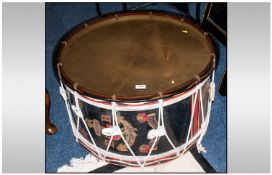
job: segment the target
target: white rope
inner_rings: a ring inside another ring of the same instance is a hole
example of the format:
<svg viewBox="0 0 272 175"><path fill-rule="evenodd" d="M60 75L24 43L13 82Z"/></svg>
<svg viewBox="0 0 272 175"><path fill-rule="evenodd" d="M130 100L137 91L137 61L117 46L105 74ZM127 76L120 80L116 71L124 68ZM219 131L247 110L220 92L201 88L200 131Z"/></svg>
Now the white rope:
<svg viewBox="0 0 272 175"><path fill-rule="evenodd" d="M140 167L141 165L141 164L139 160L137 158L133 151L130 147L126 140L125 139L122 132L121 131L120 126L118 124L118 119L116 109L117 105L116 102L112 102L112 121L113 119L112 124L113 124L111 129L113 131L117 129L120 132L113 132L111 133L111 137L107 147L107 153L108 151L110 146L113 139L114 134L115 135L119 135L122 139L130 152ZM104 133L102 129L102 133L105 134L105 131ZM108 129L107 127L106 129Z"/></svg>
<svg viewBox="0 0 272 175"><path fill-rule="evenodd" d="M60 93L62 96L65 102L66 107L68 112L69 117L71 126L72 126L72 130L75 136L76 136L76 140L78 143L78 137L80 133L79 132L79 117L81 117L86 129L92 141L99 156L102 160L104 160L103 159L97 147L91 134L90 133L88 128L84 120L83 115L79 106L78 100L78 96L77 92L72 91L73 96L74 94L76 106L77 109L75 114L77 115L77 128L75 133L75 130L74 125L71 123L74 123L72 117L71 109L69 105L68 106L68 101L66 91L62 82L61 73L60 74L59 64L58 66L58 73L60 81Z"/></svg>
<svg viewBox="0 0 272 175"><path fill-rule="evenodd" d="M148 153L148 154L145 159L141 167L144 167L146 163L149 158L152 151L153 151L154 147L155 146L159 136L157 135L155 138L155 139Z"/></svg>
<svg viewBox="0 0 272 175"><path fill-rule="evenodd" d="M204 116L203 102L202 89L201 87L200 92L200 100L201 114L201 119L202 123L201 121L202 124L200 125L202 125L205 119ZM201 126L201 128L202 128L202 127Z"/></svg>
<svg viewBox="0 0 272 175"><path fill-rule="evenodd" d="M214 82L215 74L215 70L213 70L212 76L212 80L210 81Z"/></svg>
<svg viewBox="0 0 272 175"><path fill-rule="evenodd" d="M183 155L184 154L186 149L188 145L189 138L192 126L193 121L192 123L194 116L195 106L197 99L196 101L198 93L198 92L197 90L194 96L195 98L193 100L193 109L192 107L190 122L187 135L185 145L185 147L181 155Z"/></svg>
<svg viewBox="0 0 272 175"><path fill-rule="evenodd" d="M179 156L180 154L176 147L175 147L173 143L169 137L166 131L164 123L163 107L163 101L161 100L159 100L159 108L161 112L160 111L161 116L162 126L165 131L165 135L168 141L174 149L176 151L176 155Z"/></svg>
<svg viewBox="0 0 272 175"><path fill-rule="evenodd" d="M65 89L64 89L61 80L60 83L61 81L60 85L61 83L60 90L60 95L61 93L63 100L64 98L65 104L67 109L70 122L72 129L74 135L76 136L75 128L73 127L76 127L72 124L73 120L70 106L69 106L66 93Z"/></svg>
<svg viewBox="0 0 272 175"><path fill-rule="evenodd" d="M210 116L211 110L211 106L214 99L215 93L214 73L214 71L213 70L211 81L210 83L209 96L207 108L206 119L204 119L203 104L202 92L200 90L200 97L201 107L202 119L201 130L201 134L197 142L196 146L199 153L202 152L206 153L207 152L205 148L206 147L203 147L201 143L203 138L206 133L208 127Z"/></svg>
<svg viewBox="0 0 272 175"><path fill-rule="evenodd" d="M79 110L78 97L77 92L74 96L75 101L76 105L75 103L76 106L72 105L71 106L74 113L76 114L77 118L77 124L76 128L77 132L76 137L76 142L78 142L79 125L79 121L80 123L79 119L84 117L83 116L83 115L81 111Z"/></svg>
<svg viewBox="0 0 272 175"><path fill-rule="evenodd" d="M158 131L156 134L157 134L153 143L143 163L141 167L144 167L146 163L149 158L152 151L153 151L154 147L155 146L159 136L159 135ZM162 107L163 109L162 100L163 99L159 99L159 111L158 120L158 124L157 129L160 129L158 128L163 127L161 124L161 115L163 114L163 110ZM164 127L163 130L165 130Z"/></svg>
<svg viewBox="0 0 272 175"><path fill-rule="evenodd" d="M146 163L149 158L152 151L153 151L154 147L155 146L157 141L160 136L165 135L168 141L174 149L176 151L176 155L179 156L180 154L179 150L177 149L169 137L166 131L164 123L163 106L163 101L164 100L160 99L158 101L159 106L157 107L159 107L158 124L157 128L156 129L157 132L154 132L154 134L156 134L155 140L154 141L151 147L151 148L148 153L147 157L145 159L143 165L142 163L142 167L144 167Z"/></svg>
<svg viewBox="0 0 272 175"><path fill-rule="evenodd" d="M112 128L115 128L118 123L116 125L116 102L112 102ZM110 140L107 146L106 152L107 150L107 153L109 149L113 139L113 136L115 135L111 134Z"/></svg>
<svg viewBox="0 0 272 175"><path fill-rule="evenodd" d="M116 114L114 104L116 102L112 102L112 107L113 105L112 110L112 127L114 128L115 127L115 123L114 116ZM110 138L110 140L107 146L106 151L108 152L109 149L112 141L113 139L113 133Z"/></svg>
<svg viewBox="0 0 272 175"><path fill-rule="evenodd" d="M122 155L115 153L111 152L107 152L104 150L100 148L99 149L102 154L106 154L114 159L118 159L126 161L131 161L132 157L127 155ZM169 155L171 155L175 154L175 151L173 150L169 150L169 151L156 155L150 155L150 160L158 159L162 160L161 158L165 157L169 157ZM88 145L89 150L96 155L98 155L94 152L90 150L94 149L94 145L93 145L80 134L79 140L80 139L87 147ZM199 132L197 132L197 134L193 136L194 137L190 139L188 144L190 145L195 142L196 142L198 137L199 137L201 133ZM137 156L138 160L140 161L144 161L146 158L146 156ZM180 151L184 149L185 149L185 144L183 144L176 148L179 149ZM149 162L145 164L149 164ZM113 159L108 159L111 160Z"/></svg>
<svg viewBox="0 0 272 175"><path fill-rule="evenodd" d="M73 120L71 109L68 103L68 99L67 96L66 91L62 82L61 74L60 72L59 65L57 66L58 70L58 73L60 81L60 93L62 97L65 102L65 104L67 109L70 122L72 129L73 134L76 136L75 128L73 124L74 123Z"/></svg>
<svg viewBox="0 0 272 175"><path fill-rule="evenodd" d="M133 150L132 150L127 142L124 137L122 133L121 135L120 135L122 139L131 153L133 156L135 160L140 167L142 167L140 162L134 153Z"/></svg>
<svg viewBox="0 0 272 175"><path fill-rule="evenodd" d="M201 122L202 120L201 125L201 133L196 145L197 149L199 153L202 152L206 153L206 151L204 147L202 146L201 142L203 138L204 134L203 130L204 131L203 127L204 129L205 125L205 120L204 116L203 103L202 89L200 89L200 99L201 115Z"/></svg>
<svg viewBox="0 0 272 175"><path fill-rule="evenodd" d="M100 159L104 160L100 153L96 144L91 134L85 121L84 122L84 117L82 111L81 113L81 109L79 105L78 98L78 94L75 90L73 93L75 101L76 107L75 109L74 107L75 111L74 109L76 116L77 114L77 134L76 136L78 137L79 130L79 118L80 118L84 125L85 129L86 129L89 136L94 145L97 152L100 158ZM73 110L73 105L72 108ZM77 141L78 139L77 137Z"/></svg>
<svg viewBox="0 0 272 175"><path fill-rule="evenodd" d="M161 163L163 161L165 161L177 158L178 157L180 157L176 155L174 156L170 156L172 157L167 156L164 158L159 158L158 160L154 160L146 163L145 165L147 166L152 164ZM106 158L105 161L114 162L120 163L130 166L139 167L143 167L138 165L140 164L135 163L132 163L121 160L116 159ZM93 154L97 156L97 154L94 154L96 153L90 150Z"/></svg>
<svg viewBox="0 0 272 175"><path fill-rule="evenodd" d="M100 153L96 144L87 126L87 125L83 119L82 120L82 121L84 125L86 130L87 130L88 134L92 141L98 154L100 159L103 160L104 160L102 156L101 157L101 153Z"/></svg>
<svg viewBox="0 0 272 175"><path fill-rule="evenodd" d="M83 114L78 112L80 111L78 110L79 108L78 98L78 94L76 92L74 96L74 97L76 105L76 108L74 108L74 112L76 113L77 119L77 129L76 142L78 142L78 138L79 128L79 124L80 120L79 122L79 117L82 117L83 119ZM73 110L73 105L72 108Z"/></svg>

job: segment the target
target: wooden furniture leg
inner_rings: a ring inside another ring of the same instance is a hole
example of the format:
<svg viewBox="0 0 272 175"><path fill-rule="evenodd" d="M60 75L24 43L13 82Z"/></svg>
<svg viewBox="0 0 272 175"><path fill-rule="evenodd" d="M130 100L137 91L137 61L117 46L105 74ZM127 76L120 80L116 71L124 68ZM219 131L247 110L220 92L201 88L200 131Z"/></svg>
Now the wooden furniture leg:
<svg viewBox="0 0 272 175"><path fill-rule="evenodd" d="M220 83L219 93L223 96L227 96L227 70L225 70L224 75L222 76L221 85Z"/></svg>
<svg viewBox="0 0 272 175"><path fill-rule="evenodd" d="M46 88L45 95L45 131L48 135L52 135L56 133L57 129L56 126L51 123L49 114L50 110L50 97L48 92Z"/></svg>

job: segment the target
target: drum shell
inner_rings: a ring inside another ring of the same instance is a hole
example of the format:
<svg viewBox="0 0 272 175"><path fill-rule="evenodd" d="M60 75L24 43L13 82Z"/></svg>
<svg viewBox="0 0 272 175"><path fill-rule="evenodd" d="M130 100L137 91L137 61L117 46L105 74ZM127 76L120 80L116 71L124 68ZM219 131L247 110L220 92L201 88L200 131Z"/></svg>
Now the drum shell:
<svg viewBox="0 0 272 175"><path fill-rule="evenodd" d="M146 156L153 142L147 138L148 132L153 129L156 129L158 118L159 108L149 110L121 111L117 111L117 115L118 123L127 142L136 156ZM110 137L102 134L102 128L112 127L112 111L110 110L94 106L82 100L78 99L79 105L85 122L88 128L88 132L85 126L81 119L78 120L77 116L71 109L72 119L76 126L78 121L79 121L79 127L78 132L92 145L94 145L88 133L89 132L93 138L96 145L99 149L106 150L110 139ZM163 108L164 122L165 128L168 135L175 147L179 147L185 144L189 129L194 97L196 96L192 95L183 100ZM201 127L202 119L200 100L198 92L193 118L189 136L189 140L193 138L199 131ZM112 146L109 148L108 152L114 153L118 155L129 156L133 157L120 137L116 136L113 140ZM151 155L159 155L173 150L173 148L165 136L161 136L151 153ZM201 87L204 117L206 117L209 92L209 80ZM71 105L76 106L74 94L67 90L66 92L68 96L68 103L72 109ZM117 103L117 105L121 105L121 103Z"/></svg>

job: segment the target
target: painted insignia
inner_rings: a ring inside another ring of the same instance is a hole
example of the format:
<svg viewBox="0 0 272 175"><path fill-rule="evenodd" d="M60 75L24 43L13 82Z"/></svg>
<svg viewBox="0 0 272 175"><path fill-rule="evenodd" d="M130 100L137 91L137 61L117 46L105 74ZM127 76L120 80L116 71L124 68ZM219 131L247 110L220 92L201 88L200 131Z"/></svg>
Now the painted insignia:
<svg viewBox="0 0 272 175"><path fill-rule="evenodd" d="M111 116L107 115L101 115L101 120L107 122L107 123L111 123Z"/></svg>
<svg viewBox="0 0 272 175"><path fill-rule="evenodd" d="M148 118L148 115L145 113L138 113L137 117L136 115L137 120L141 123L143 123L147 122Z"/></svg>
<svg viewBox="0 0 272 175"><path fill-rule="evenodd" d="M93 128L95 133L97 136L101 136L102 132L102 128L98 120L94 119L93 120L87 119L85 119L85 121L87 125L89 128Z"/></svg>
<svg viewBox="0 0 272 175"><path fill-rule="evenodd" d="M154 129L157 128L158 124L156 117L156 113L149 114L143 113L139 113L136 118L137 118L137 119L140 123L144 123L147 122L150 127Z"/></svg>
<svg viewBox="0 0 272 175"><path fill-rule="evenodd" d="M104 142L106 146L109 144L109 139L106 139ZM114 148L115 146L114 142L111 142L111 143L110 147Z"/></svg>
<svg viewBox="0 0 272 175"><path fill-rule="evenodd" d="M123 116L117 116L118 124L119 125L121 130L124 137L124 138L130 147L134 145L136 139L137 133L136 134L137 129L132 126ZM116 147L119 151L128 151L128 150L127 146L123 143L121 143L116 146L117 143L120 139L121 141L121 136L117 135L115 136L113 136L111 147L114 148ZM104 126L107 128L112 127L112 123L111 118L109 115L101 115L101 120L108 123ZM111 137L106 137L105 144L106 145L108 145Z"/></svg>
<svg viewBox="0 0 272 175"><path fill-rule="evenodd" d="M118 116L118 123L121 128L121 130L124 136L124 138L130 147L134 145L136 139L137 133L136 134L137 129L132 126L129 122L125 120L123 116ZM122 143L120 144L116 147L116 148L121 151L128 151L128 149L126 145Z"/></svg>
<svg viewBox="0 0 272 175"><path fill-rule="evenodd" d="M139 147L139 151L142 153L149 153L150 150L155 140L155 138L151 140L150 140L149 144L143 144ZM159 141L160 137L158 137L157 141L154 146L153 150L158 150L158 148L157 144Z"/></svg>
<svg viewBox="0 0 272 175"><path fill-rule="evenodd" d="M141 123L147 123L152 129L156 129L158 126L158 122L156 117L156 113L149 114L143 113L139 113L136 118L137 118L137 120ZM139 147L139 151L142 153L148 153L150 150L155 140L155 138L154 138L149 141L149 144L144 144ZM158 148L157 144L159 141L160 137L158 137L157 141L154 146L153 150L158 150Z"/></svg>

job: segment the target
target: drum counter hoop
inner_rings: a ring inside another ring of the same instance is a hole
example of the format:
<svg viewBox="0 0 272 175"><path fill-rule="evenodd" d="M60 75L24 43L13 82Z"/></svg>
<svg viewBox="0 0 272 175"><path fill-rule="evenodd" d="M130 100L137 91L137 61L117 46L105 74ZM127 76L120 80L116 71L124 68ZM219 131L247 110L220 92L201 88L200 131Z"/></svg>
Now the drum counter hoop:
<svg viewBox="0 0 272 175"><path fill-rule="evenodd" d="M125 166L143 167L160 163L174 159L185 153L195 144L199 151L206 151L201 145L201 141L207 130L215 88L214 81L214 71L216 59L212 42L208 34L186 19L158 12L138 12L134 11L109 15L105 17L91 20L78 27L63 39L55 55L55 63L60 81L60 92L65 102L74 135L78 141L95 156L109 163Z"/></svg>

